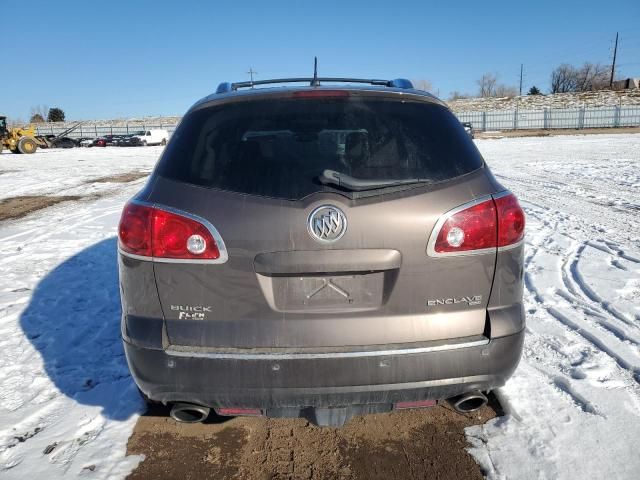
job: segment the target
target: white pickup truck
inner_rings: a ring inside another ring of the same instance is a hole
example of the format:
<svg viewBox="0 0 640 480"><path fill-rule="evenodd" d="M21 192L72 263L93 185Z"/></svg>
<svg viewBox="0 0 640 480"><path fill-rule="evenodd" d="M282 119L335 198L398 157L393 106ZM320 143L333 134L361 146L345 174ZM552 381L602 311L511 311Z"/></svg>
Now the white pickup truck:
<svg viewBox="0 0 640 480"><path fill-rule="evenodd" d="M151 129L153 130L148 130L136 132L134 136L138 138L143 145L166 145L169 135L167 130L161 129Z"/></svg>

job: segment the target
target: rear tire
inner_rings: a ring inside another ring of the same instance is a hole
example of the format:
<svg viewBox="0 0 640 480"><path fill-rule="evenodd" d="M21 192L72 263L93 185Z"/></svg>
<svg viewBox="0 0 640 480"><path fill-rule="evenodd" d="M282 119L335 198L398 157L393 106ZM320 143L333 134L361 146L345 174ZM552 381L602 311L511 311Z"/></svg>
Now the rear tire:
<svg viewBox="0 0 640 480"><path fill-rule="evenodd" d="M145 146L146 148L147 144L146 140L144 141L142 141L142 146Z"/></svg>
<svg viewBox="0 0 640 480"><path fill-rule="evenodd" d="M30 137L22 137L18 142L17 148L20 153L27 154L34 154L37 149L37 145L34 139Z"/></svg>
<svg viewBox="0 0 640 480"><path fill-rule="evenodd" d="M166 145L167 141L167 140L163 138L161 142L161 145L164 146Z"/></svg>

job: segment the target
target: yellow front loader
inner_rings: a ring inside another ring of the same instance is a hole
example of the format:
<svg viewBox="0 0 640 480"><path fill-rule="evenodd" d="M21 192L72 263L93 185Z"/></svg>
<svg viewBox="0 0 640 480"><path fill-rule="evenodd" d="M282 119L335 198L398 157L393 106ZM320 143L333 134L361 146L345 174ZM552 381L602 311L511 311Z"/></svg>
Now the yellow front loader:
<svg viewBox="0 0 640 480"><path fill-rule="evenodd" d="M38 141L36 140L35 129L33 126L26 128L7 128L6 117L0 115L0 154L5 147L14 153L32 154L38 149Z"/></svg>
<svg viewBox="0 0 640 480"><path fill-rule="evenodd" d="M67 136L85 122L78 122L57 135L37 135L34 125L25 128L19 127L7 128L6 116L0 116L0 154L5 147L14 153L32 154L39 148L68 148L72 146L77 146L76 142Z"/></svg>

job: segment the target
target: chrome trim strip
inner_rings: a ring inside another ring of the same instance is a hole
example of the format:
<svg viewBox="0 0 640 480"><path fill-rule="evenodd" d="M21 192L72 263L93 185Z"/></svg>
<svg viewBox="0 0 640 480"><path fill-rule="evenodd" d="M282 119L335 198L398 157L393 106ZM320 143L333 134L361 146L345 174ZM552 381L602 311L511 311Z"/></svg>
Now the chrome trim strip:
<svg viewBox="0 0 640 480"><path fill-rule="evenodd" d="M494 199L498 199L509 195L513 193L509 190L505 190L493 195L492 195Z"/></svg>
<svg viewBox="0 0 640 480"><path fill-rule="evenodd" d="M498 247L498 252L507 251L522 246L525 242L525 237L523 237L520 241L516 242L516 243L505 246Z"/></svg>
<svg viewBox="0 0 640 480"><path fill-rule="evenodd" d="M156 262L161 263L174 263L197 264L221 264L228 261L228 252L225 244L220 234L213 224L207 220L199 216L171 207L155 203L136 200L129 201L134 204L158 209L186 217L198 222L205 226L214 239L220 253L220 257L216 259L185 259L163 258L136 255L123 251L118 241L118 252L125 256L139 260Z"/></svg>
<svg viewBox="0 0 640 480"><path fill-rule="evenodd" d="M484 339L470 342L455 344L449 344L427 347L389 350L347 352L313 353L262 353L258 354L246 353L220 352L221 353L185 351L168 348L164 352L171 356L189 358L224 359L229 360L264 360L268 361L272 360L321 359L358 358L419 354L460 349L488 345L490 341L489 339Z"/></svg>

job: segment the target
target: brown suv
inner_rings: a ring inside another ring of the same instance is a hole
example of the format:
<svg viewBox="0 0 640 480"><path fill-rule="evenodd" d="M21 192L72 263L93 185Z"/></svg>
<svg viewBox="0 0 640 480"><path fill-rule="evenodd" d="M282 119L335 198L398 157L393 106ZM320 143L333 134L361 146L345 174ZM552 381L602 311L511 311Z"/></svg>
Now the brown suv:
<svg viewBox="0 0 640 480"><path fill-rule="evenodd" d="M188 111L169 142L145 188L125 206L119 228L119 263L122 298L122 333L131 373L147 400L173 405L172 416L179 421L201 421L214 409L220 415L257 415L306 418L320 425L341 425L353 415L432 405L446 398L460 411L472 411L487 402L484 393L504 384L517 366L522 351L525 321L522 300L524 215L514 195L497 182L459 121L439 99L412 87L407 80L298 79L222 84L215 93L199 101ZM246 89L260 84L297 82L308 85Z"/></svg>

